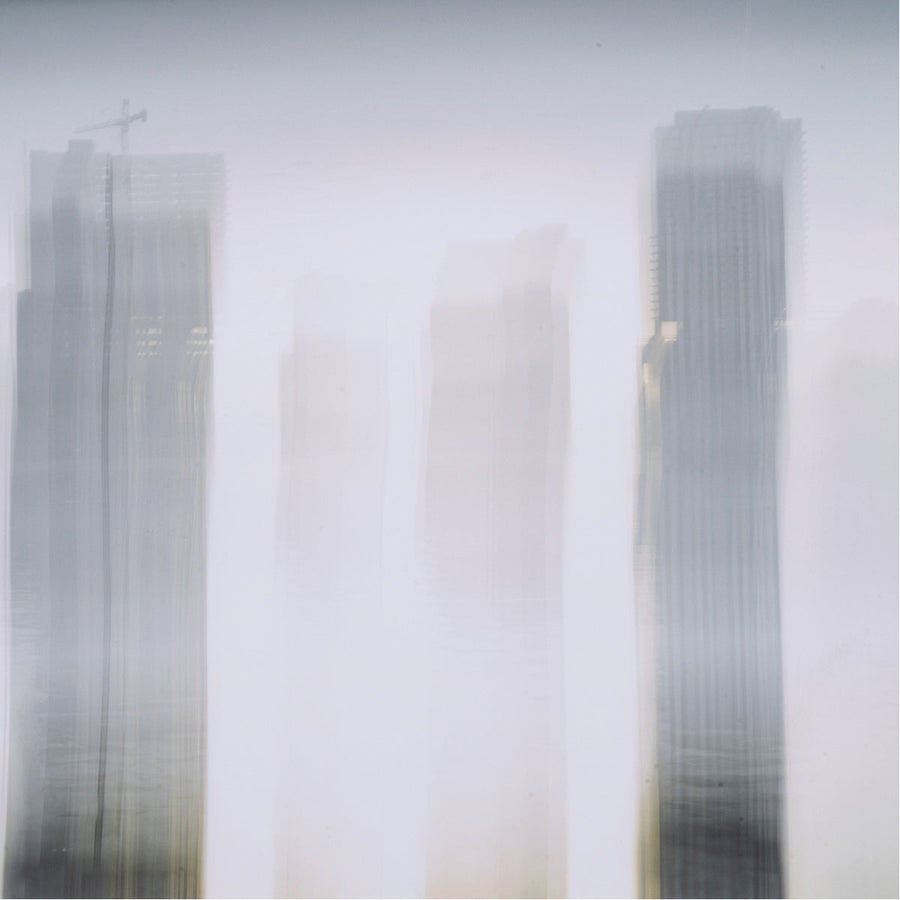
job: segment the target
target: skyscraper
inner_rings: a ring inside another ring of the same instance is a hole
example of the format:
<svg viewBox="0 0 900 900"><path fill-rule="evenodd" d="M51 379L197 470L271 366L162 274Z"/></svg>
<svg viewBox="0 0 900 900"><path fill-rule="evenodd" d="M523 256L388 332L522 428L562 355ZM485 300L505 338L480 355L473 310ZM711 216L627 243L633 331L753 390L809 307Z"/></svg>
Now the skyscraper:
<svg viewBox="0 0 900 900"><path fill-rule="evenodd" d="M784 330L792 268L789 237L796 221L800 125L766 108L736 111L714 110L676 114L675 123L657 133L655 199L657 282L651 334L642 356L640 473L637 518L636 574L643 657L645 781L642 809L642 870L645 894L667 896L782 896L784 888L781 834L783 762L778 510L780 405L785 375Z"/></svg>
<svg viewBox="0 0 900 900"><path fill-rule="evenodd" d="M17 394L11 498L11 666L9 798L4 886L7 896L195 896L201 892L205 766L205 673L206 469L214 260L223 181L222 159L212 156L133 156L97 154L89 141L74 141L65 153L33 152L30 169L30 288L18 295Z"/></svg>
<svg viewBox="0 0 900 900"><path fill-rule="evenodd" d="M521 233L513 242L455 244L448 253L431 319L432 382L425 483L424 528L433 665L429 711L426 841L426 895L431 896L565 896L566 887L565 731L562 648L562 507L569 410L568 273L580 250L560 226Z"/></svg>
<svg viewBox="0 0 900 900"><path fill-rule="evenodd" d="M383 896L384 818L392 799L385 788L384 732L389 728L391 699L385 695L385 621L388 617L383 591L382 539L389 404L384 310L372 288L357 292L348 285L309 276L302 282L296 304L292 345L280 369L282 450L279 504L283 591L277 607L280 691L285 714L279 718L277 743L279 804L276 812L275 895L283 897Z"/></svg>

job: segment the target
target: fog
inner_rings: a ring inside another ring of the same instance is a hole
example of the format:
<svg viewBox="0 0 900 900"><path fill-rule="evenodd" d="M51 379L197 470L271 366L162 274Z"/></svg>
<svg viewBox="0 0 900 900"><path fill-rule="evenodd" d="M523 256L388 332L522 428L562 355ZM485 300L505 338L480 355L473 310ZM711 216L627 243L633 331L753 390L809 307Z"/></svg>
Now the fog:
<svg viewBox="0 0 900 900"><path fill-rule="evenodd" d="M212 256L205 529L206 746L202 891L209 896L635 895L640 889L641 687L634 566L635 512L640 463L639 374L654 289L654 132L684 110L768 108L802 124L802 196L784 333L778 497L784 779L781 840L787 892L794 897L897 894L897 242L897 7L890 2L336 2L185 2L0 3L0 197L3 376L0 495L8 514L14 443L17 293L33 286L35 251L28 238L30 152L63 153L73 137L93 139L97 154L120 154L118 129L75 135L77 128L117 117L124 98L148 116L128 129L130 155L220 154L224 164L221 236ZM4 722L12 722L14 652L4 655ZM17 640L6 574L5 647ZM2 757L7 776L15 729L8 724ZM16 787L5 774L3 823Z"/></svg>

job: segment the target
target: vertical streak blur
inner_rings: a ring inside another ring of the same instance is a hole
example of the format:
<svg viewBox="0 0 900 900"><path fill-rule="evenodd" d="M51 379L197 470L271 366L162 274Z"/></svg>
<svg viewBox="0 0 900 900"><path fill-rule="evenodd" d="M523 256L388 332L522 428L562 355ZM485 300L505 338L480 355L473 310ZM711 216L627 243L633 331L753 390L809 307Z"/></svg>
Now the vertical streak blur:
<svg viewBox="0 0 900 900"><path fill-rule="evenodd" d="M766 109L677 113L674 125L657 132L655 197L657 282L652 335L644 348L641 375L641 465L637 513L636 576L642 656L644 781L641 836L642 890L646 896L784 896L782 849L783 717L779 566L779 508L780 408L784 379L784 333L789 273L788 236L794 224L801 126Z"/></svg>
<svg viewBox="0 0 900 900"><path fill-rule="evenodd" d="M426 466L424 540L433 647L429 719L426 833L426 892L428 896L564 896L566 892L565 759L562 647L561 522L569 407L567 276L580 249L560 226L523 233L512 242L455 244L448 253L431 318L432 385Z"/></svg>
<svg viewBox="0 0 900 900"><path fill-rule="evenodd" d="M383 733L391 698L385 696L381 549L388 405L384 314L369 292L356 297L344 288L310 279L303 284L295 310L293 347L281 366L282 475L280 509L284 587L278 618L280 635L278 670L284 673L278 727L278 797L275 858L275 893L287 897L380 896L382 891L383 805Z"/></svg>
<svg viewBox="0 0 900 900"><path fill-rule="evenodd" d="M95 153L91 141L75 141L66 153L32 153L30 184L30 288L18 295L16 411L10 520L11 558L9 789L4 889L7 896L196 896L201 890L205 769L206 472L213 268L223 177L221 158L205 156L114 157Z"/></svg>

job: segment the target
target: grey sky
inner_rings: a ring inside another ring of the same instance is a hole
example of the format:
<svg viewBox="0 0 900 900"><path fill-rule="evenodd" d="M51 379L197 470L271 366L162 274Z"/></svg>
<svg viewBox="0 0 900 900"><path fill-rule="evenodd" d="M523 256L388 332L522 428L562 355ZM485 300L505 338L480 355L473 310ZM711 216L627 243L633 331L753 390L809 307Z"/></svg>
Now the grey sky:
<svg viewBox="0 0 900 900"><path fill-rule="evenodd" d="M61 147L76 126L105 118L125 95L149 111L150 121L133 129L132 152L221 150L228 155L233 233L240 238L268 226L271 256L256 274L276 290L302 267L347 263L346 240L364 242L378 223L383 253L408 242L412 235L429 248L422 269L435 270L445 240L526 225L529 214L565 220L577 231L597 233L588 250L611 275L622 255L604 238L634 218L634 197L647 160L650 131L681 107L767 105L803 119L807 137L810 255L830 256L841 235L843 267L864 295L891 292L892 265L875 265L896 233L896 5L889 3L634 2L586 3L79 3L4 4L0 9L0 105L5 121L0 157L6 195L22 181L23 147ZM250 254L230 257L230 267L254 267ZM843 288L841 273L831 273L831 289Z"/></svg>

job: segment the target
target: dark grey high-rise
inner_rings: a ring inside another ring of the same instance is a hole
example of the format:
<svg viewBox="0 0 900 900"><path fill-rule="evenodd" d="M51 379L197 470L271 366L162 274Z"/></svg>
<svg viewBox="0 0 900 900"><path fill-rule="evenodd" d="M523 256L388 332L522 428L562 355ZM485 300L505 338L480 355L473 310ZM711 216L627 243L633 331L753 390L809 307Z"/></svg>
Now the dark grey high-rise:
<svg viewBox="0 0 900 900"><path fill-rule="evenodd" d="M652 334L643 355L637 552L639 599L645 641L654 661L646 669L648 775L642 812L644 893L664 896L719 897L783 896L782 828L783 736L779 572L778 460L785 363L784 336L790 268L789 237L794 221L801 125L766 108L736 111L712 110L676 114L674 125L658 130L656 149L655 220L657 247L657 285Z"/></svg>
<svg viewBox="0 0 900 900"><path fill-rule="evenodd" d="M11 496L11 665L9 795L4 886L5 896L196 896L201 892L205 761L206 458L215 221L222 191L222 160L211 156L137 156L97 154L91 142L77 141L64 153L31 154L29 233L30 289L19 295L17 331L17 394Z"/></svg>

